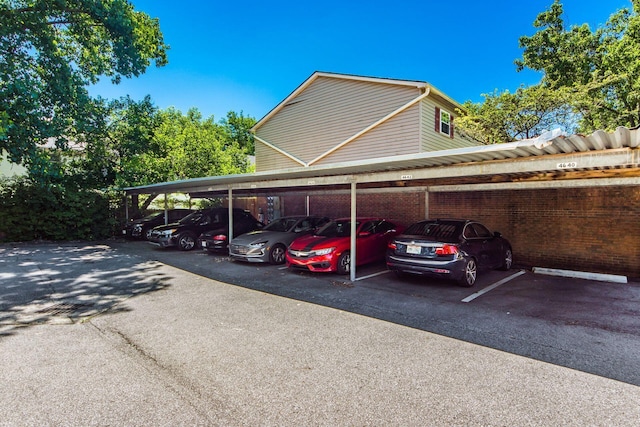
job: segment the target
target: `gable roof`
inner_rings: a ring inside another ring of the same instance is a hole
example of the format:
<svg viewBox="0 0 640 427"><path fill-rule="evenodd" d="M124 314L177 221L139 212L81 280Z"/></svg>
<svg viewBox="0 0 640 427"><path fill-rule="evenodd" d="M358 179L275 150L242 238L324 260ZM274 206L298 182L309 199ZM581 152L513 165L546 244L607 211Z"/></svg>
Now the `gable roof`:
<svg viewBox="0 0 640 427"><path fill-rule="evenodd" d="M316 80L321 77L376 83L414 87L425 91L428 89L430 94L440 98L453 105L455 108L464 109L461 104L449 97L429 83L422 81L395 79L363 76L316 71L282 101L255 124L251 129L252 133L256 131L265 123L289 103L293 99L306 89Z"/></svg>

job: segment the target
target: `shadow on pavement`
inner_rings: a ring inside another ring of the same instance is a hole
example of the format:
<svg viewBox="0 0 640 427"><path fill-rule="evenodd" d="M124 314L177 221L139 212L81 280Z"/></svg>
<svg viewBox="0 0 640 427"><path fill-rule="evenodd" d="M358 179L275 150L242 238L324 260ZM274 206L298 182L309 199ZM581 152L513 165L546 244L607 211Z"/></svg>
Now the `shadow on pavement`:
<svg viewBox="0 0 640 427"><path fill-rule="evenodd" d="M98 243L58 244L32 244L0 245L0 338L15 333L18 328L45 323L72 323L106 311L127 311L126 307L117 305L133 295L157 291L167 287L170 278L161 272L159 263L135 257L119 252L107 245Z"/></svg>

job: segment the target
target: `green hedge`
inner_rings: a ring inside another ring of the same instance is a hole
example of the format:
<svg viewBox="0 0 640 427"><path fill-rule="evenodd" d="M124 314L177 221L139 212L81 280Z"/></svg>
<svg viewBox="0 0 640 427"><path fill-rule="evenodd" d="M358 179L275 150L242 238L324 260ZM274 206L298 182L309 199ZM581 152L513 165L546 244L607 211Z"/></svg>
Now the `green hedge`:
<svg viewBox="0 0 640 427"><path fill-rule="evenodd" d="M110 206L110 196L102 192L77 188L60 184L44 186L39 186L24 178L0 182L0 241L65 240L97 240L112 236L115 223Z"/></svg>

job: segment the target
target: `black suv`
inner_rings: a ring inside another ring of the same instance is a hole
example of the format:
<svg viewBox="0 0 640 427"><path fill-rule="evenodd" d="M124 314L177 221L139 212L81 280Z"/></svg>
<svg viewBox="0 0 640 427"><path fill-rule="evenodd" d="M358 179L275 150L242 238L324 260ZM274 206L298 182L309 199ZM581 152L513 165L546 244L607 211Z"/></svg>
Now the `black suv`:
<svg viewBox="0 0 640 427"><path fill-rule="evenodd" d="M151 232L153 228L165 224L165 212L163 211L151 214L143 218L130 221L122 231L123 236L127 238L139 239L143 238L148 240ZM167 209L168 223L174 223L179 221L194 211L190 209Z"/></svg>
<svg viewBox="0 0 640 427"><path fill-rule="evenodd" d="M227 235L229 226L229 213L228 208L209 208L196 211L176 223L155 227L150 234L149 242L153 244L164 248L176 246L181 250L187 251L196 248L198 236L209 231L213 231ZM237 232L242 233L258 229L263 225L248 212L241 209L233 209L234 234Z"/></svg>

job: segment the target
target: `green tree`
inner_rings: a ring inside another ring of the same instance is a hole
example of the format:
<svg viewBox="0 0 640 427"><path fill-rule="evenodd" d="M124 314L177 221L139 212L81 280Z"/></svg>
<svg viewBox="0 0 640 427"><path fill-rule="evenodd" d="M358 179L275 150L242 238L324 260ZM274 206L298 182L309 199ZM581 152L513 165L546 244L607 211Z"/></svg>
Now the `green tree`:
<svg viewBox="0 0 640 427"><path fill-rule="evenodd" d="M580 131L587 133L599 129L613 130L618 126L634 127L640 124L640 0L632 0L633 9L624 8L613 14L603 27L593 31L585 24L568 28L563 19L563 7L560 1L556 0L549 9L538 16L533 25L539 30L533 35L520 37L520 46L524 49L522 59L515 61L519 71L528 68L544 73L541 84L553 90L562 88L570 91L573 108L580 117Z"/></svg>
<svg viewBox="0 0 640 427"><path fill-rule="evenodd" d="M484 102L480 103L465 102L464 109L456 119L456 124L458 131L472 138L485 144L508 142L520 139L535 137L544 131L560 127L569 132L575 128L575 117L569 104L569 99L565 90L552 90L542 85L527 87L521 87L513 93L506 91L500 93L496 91L491 94L483 94Z"/></svg>
<svg viewBox="0 0 640 427"><path fill-rule="evenodd" d="M154 141L160 148L161 156L149 156L144 159L145 164L149 167L154 169L164 178L155 180L156 182L210 176L244 173L248 171L249 165L246 152L237 141L229 139L229 131L222 125L215 123L213 117L204 119L198 109L191 109L185 115L176 109L170 108L159 113L159 123L154 136Z"/></svg>
<svg viewBox="0 0 640 427"><path fill-rule="evenodd" d="M102 119L94 115L102 111L88 95L87 86L96 82L102 76L109 76L116 84L123 78L141 75L152 62L161 67L167 63L166 52L168 48L164 43L158 20L135 10L127 0L0 0L0 150L6 150L11 161L18 163L30 162L37 154L37 147L47 143L65 148Z"/></svg>
<svg viewBox="0 0 640 427"><path fill-rule="evenodd" d="M229 110L225 119L222 119L220 122L227 131L229 141L236 143L250 155L255 155L255 142L254 137L250 130L256 123L255 117L244 117L242 110L239 114Z"/></svg>

